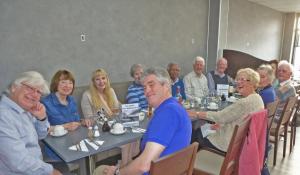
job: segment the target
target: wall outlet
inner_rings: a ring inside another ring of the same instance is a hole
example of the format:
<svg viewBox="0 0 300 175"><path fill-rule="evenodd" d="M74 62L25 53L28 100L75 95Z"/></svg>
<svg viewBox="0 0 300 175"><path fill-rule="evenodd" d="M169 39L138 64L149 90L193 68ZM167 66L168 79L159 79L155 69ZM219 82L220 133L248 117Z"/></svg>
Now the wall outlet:
<svg viewBox="0 0 300 175"><path fill-rule="evenodd" d="M82 42L84 42L86 39L86 35L85 34L81 34L81 36L80 37Z"/></svg>

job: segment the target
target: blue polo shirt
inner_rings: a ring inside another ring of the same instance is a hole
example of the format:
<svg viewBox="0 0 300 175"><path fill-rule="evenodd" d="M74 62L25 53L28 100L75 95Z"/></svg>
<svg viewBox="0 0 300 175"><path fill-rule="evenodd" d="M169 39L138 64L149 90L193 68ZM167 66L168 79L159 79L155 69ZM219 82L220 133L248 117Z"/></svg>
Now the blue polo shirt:
<svg viewBox="0 0 300 175"><path fill-rule="evenodd" d="M190 144L191 138L192 129L191 122L185 109L173 98L169 98L163 102L160 106L155 109L154 114L148 124L147 130L142 139L141 146L141 150L143 151L147 142L154 142L164 146L165 148L163 152L161 153L160 157L168 155L178 151L186 147ZM143 174L148 175L148 172Z"/></svg>

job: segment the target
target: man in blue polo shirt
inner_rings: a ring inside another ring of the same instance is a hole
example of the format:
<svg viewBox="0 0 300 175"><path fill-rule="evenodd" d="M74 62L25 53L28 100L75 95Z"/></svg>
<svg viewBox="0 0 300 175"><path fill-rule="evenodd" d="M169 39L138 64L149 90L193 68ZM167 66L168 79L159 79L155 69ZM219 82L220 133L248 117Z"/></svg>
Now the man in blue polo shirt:
<svg viewBox="0 0 300 175"><path fill-rule="evenodd" d="M141 148L142 152L139 157L138 157L129 164L119 170L114 166L106 166L103 173L107 175L119 174L124 175L142 174L147 175L150 169L151 161L178 151L186 147L190 144L191 136L191 122L186 111L171 95L171 89L170 87L171 81L166 70L157 68L149 68L142 77L145 95L150 106L155 108L154 114L149 122L146 133L144 135L141 142Z"/></svg>

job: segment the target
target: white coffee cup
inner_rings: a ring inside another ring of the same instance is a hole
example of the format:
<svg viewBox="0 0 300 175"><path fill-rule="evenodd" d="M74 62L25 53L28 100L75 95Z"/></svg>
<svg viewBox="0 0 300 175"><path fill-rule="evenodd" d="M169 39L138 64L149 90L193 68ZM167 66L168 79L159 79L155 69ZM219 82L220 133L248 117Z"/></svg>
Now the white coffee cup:
<svg viewBox="0 0 300 175"><path fill-rule="evenodd" d="M122 133L124 130L124 126L120 123L115 123L113 126L113 132L118 133Z"/></svg>
<svg viewBox="0 0 300 175"><path fill-rule="evenodd" d="M53 131L55 135L61 135L65 133L65 130L63 126L61 125L56 125L55 127L54 125L54 130Z"/></svg>
<svg viewBox="0 0 300 175"><path fill-rule="evenodd" d="M218 105L216 103L212 102L210 103L209 104L209 108L214 109L218 108Z"/></svg>
<svg viewBox="0 0 300 175"><path fill-rule="evenodd" d="M145 113L144 112L140 112L139 115L139 121L143 121L145 117Z"/></svg>

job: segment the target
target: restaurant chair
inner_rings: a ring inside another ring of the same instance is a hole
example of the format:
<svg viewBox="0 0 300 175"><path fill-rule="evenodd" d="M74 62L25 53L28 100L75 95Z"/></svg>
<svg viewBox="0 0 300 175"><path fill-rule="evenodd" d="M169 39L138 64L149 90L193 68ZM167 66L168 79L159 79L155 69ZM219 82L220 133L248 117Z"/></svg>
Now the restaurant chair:
<svg viewBox="0 0 300 175"><path fill-rule="evenodd" d="M271 127L276 113L277 107L279 103L279 100L278 99L273 102L269 103L268 103L266 107L268 111L268 134L269 132Z"/></svg>
<svg viewBox="0 0 300 175"><path fill-rule="evenodd" d="M244 121L239 124L235 126L227 151L225 158L222 156L218 154L214 154L208 151L203 150L198 152L197 155L195 163L195 167L193 173L193 175L199 175L216 174L225 175L238 174L238 169L239 159L244 143L246 137L249 130L251 115L248 115L244 120Z"/></svg>
<svg viewBox="0 0 300 175"><path fill-rule="evenodd" d="M300 96L298 96L297 99L297 101L295 105L295 110L294 110L291 118L289 123L290 129L290 153L291 153L295 144L296 136L296 126L297 116L300 112L299 109L300 111Z"/></svg>
<svg viewBox="0 0 300 175"><path fill-rule="evenodd" d="M198 143L196 142L195 142L191 144L191 145L184 149L169 155L160 158L156 160L151 162L150 173L150 175L192 175L194 164L195 159L198 147Z"/></svg>
<svg viewBox="0 0 300 175"><path fill-rule="evenodd" d="M278 143L282 135L284 138L283 153L283 157L285 157L286 147L287 138L288 128L289 122L294 110L294 107L297 101L297 97L289 97L285 105L277 123L274 122L271 127L270 132L270 143L272 143L274 144L274 148L273 165L274 166L276 165L277 151L278 147Z"/></svg>

